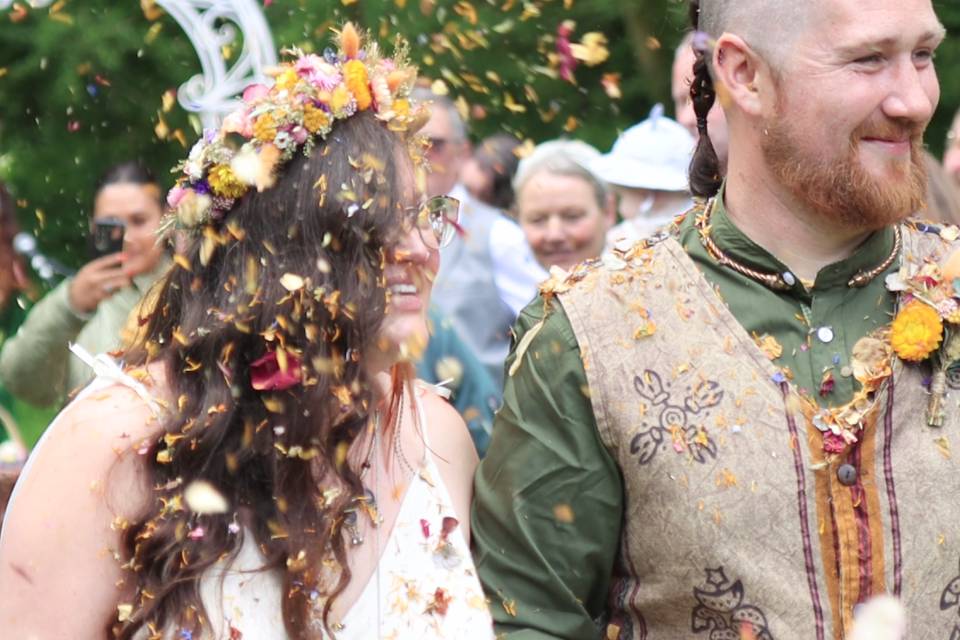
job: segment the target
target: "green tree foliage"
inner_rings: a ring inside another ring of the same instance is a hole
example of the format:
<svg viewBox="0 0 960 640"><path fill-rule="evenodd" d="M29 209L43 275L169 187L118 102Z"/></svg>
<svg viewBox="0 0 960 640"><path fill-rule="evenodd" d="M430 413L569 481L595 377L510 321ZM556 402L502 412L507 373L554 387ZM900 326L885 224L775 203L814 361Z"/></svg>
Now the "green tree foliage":
<svg viewBox="0 0 960 640"><path fill-rule="evenodd" d="M606 150L621 130L644 117L655 102L670 104L670 62L686 26L685 0L272 0L264 10L278 46L320 51L330 40L330 28L350 18L386 43L399 34L411 43L411 54L424 76L441 81L471 117L471 131L478 138L504 129L534 142L565 134L580 137ZM36 230L43 248L73 264L81 264L95 178L109 165L134 156L143 159L169 187L169 171L199 132L199 121L174 104L172 91L200 70L194 51L177 23L148 0L60 0L47 9L32 9L22 0L0 15L0 176L17 195L23 226ZM604 34L610 58L592 67L580 62L573 83L557 77L557 29L567 19L575 23L569 40L578 45L590 31ZM960 103L959 44L947 41L939 58L944 104L931 129L930 144L938 153L954 109ZM960 32L960 5L953 0L939 1L940 17L952 32ZM609 96L612 74L619 74L620 98ZM221 52L234 61L243 43L237 42Z"/></svg>

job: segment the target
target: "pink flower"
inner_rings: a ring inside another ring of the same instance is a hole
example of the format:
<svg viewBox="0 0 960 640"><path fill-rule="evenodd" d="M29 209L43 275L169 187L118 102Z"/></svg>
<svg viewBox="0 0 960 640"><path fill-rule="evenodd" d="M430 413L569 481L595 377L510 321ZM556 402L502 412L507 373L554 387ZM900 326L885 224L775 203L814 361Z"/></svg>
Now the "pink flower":
<svg viewBox="0 0 960 640"><path fill-rule="evenodd" d="M239 109L232 112L224 118L223 125L223 131L227 133L236 133L248 138L253 137L253 121L248 110L244 109Z"/></svg>
<svg viewBox="0 0 960 640"><path fill-rule="evenodd" d="M262 84L252 84L245 89L242 95L243 102L251 103L269 94L269 87Z"/></svg>
<svg viewBox="0 0 960 640"><path fill-rule="evenodd" d="M301 383L301 367L299 359L289 353L286 355L287 363L286 371L281 368L275 351L269 351L263 356L250 364L251 385L257 391L275 391L288 389Z"/></svg>
<svg viewBox="0 0 960 640"><path fill-rule="evenodd" d="M341 75L337 72L335 67L326 62L323 58L314 54L309 54L301 57L295 63L294 68L301 77L305 77L313 84L326 91L332 91L341 81Z"/></svg>
<svg viewBox="0 0 960 640"><path fill-rule="evenodd" d="M297 144L302 144L306 141L309 136L309 132L305 128L301 126L297 126L292 129L291 133L293 137Z"/></svg>
<svg viewBox="0 0 960 640"><path fill-rule="evenodd" d="M824 450L829 453L842 453L845 451L847 444L845 439L841 436L828 431L823 437Z"/></svg>
<svg viewBox="0 0 960 640"><path fill-rule="evenodd" d="M180 203L192 190L183 188L182 186L176 185L168 191L167 200L168 206L172 209L176 209Z"/></svg>

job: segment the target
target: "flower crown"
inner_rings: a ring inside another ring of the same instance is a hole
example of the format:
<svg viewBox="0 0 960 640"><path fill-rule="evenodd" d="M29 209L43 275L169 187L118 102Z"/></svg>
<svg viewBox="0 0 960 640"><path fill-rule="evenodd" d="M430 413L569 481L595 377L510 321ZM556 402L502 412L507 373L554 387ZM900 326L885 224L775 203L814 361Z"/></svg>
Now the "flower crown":
<svg viewBox="0 0 960 640"><path fill-rule="evenodd" d="M322 140L328 136L336 120L343 120L358 112L370 110L391 129L396 131L415 130L424 115L410 103L410 93L416 78L416 68L410 65L406 45L399 43L393 58L382 57L376 42L362 48L361 37L349 21L339 33L337 53L328 47L321 56L293 50L294 60L282 63L268 72L274 79L273 86L251 85L243 93L241 106L225 118L219 130L207 130L191 150L188 157L172 171L183 173L166 198L171 211L165 226L196 230L206 224L219 222L241 197L253 188L262 191L274 185L277 169L301 150L309 156L318 138Z"/></svg>

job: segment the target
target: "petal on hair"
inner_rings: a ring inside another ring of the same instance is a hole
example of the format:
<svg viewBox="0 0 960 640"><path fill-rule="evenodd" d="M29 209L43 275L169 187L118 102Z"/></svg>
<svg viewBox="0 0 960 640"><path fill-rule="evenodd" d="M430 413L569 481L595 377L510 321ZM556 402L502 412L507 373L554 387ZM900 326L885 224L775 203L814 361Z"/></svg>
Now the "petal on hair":
<svg viewBox="0 0 960 640"><path fill-rule="evenodd" d="M251 386L257 391L275 391L288 389L301 383L301 365L299 359L290 353L286 353L286 368L281 367L276 352L270 351L250 365Z"/></svg>

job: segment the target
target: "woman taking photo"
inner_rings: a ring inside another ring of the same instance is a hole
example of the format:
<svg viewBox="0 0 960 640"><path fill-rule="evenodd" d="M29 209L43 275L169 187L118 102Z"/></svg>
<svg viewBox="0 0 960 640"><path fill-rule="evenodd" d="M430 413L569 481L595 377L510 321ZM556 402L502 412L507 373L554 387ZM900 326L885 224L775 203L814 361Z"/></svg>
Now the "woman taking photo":
<svg viewBox="0 0 960 640"><path fill-rule="evenodd" d="M493 638L491 622L469 553L468 510L476 455L463 421L434 391L415 383L407 359L427 340L426 312L440 247L453 233L457 202L444 199L420 202L415 176L420 147L413 135L423 118L407 99L415 74L402 57L383 59L374 45L362 50L356 31L348 24L340 35L339 54L304 55L278 69L273 87L248 87L242 108L195 146L170 197L178 225L194 238L163 282L140 344L125 359L134 369L105 371L56 421L36 450L13 496L0 543L0 626L13 637L128 638Z"/></svg>
<svg viewBox="0 0 960 640"><path fill-rule="evenodd" d="M0 382L16 397L37 406L59 408L67 394L92 379L93 371L68 351L69 343L78 343L90 352L99 353L119 348L122 342L122 331L131 312L144 294L169 268L169 258L157 240L157 232L163 212L161 189L153 175L139 163L128 161L109 168L97 184L91 226L105 222L118 232L121 244L97 254L72 277L65 280L33 306L18 332L6 341L0 354Z"/></svg>

